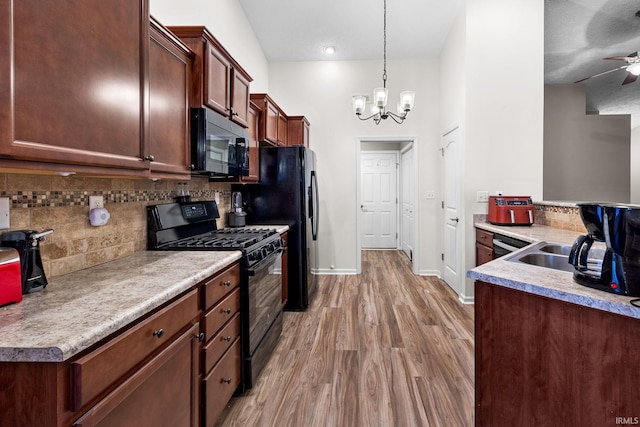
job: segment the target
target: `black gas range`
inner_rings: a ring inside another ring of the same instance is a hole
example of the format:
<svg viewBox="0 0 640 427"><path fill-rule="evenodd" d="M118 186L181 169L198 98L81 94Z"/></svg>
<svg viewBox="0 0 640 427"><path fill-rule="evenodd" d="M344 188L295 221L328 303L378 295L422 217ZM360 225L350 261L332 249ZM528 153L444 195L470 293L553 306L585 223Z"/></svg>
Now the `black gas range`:
<svg viewBox="0 0 640 427"><path fill-rule="evenodd" d="M218 229L216 221L219 217L219 212L215 201L200 201L202 202L172 203L149 206L147 208L148 250L239 250L243 252L243 261L247 267L258 263L281 249L281 238L275 229L246 227L240 228L228 228Z"/></svg>
<svg viewBox="0 0 640 427"><path fill-rule="evenodd" d="M240 298L242 356L243 358L241 392L251 387L273 351L282 331L282 241L276 229L243 227L218 229L216 223L219 213L215 200L194 202L160 204L147 207L147 249L152 250L191 251L214 251L237 250L242 251L241 265Z"/></svg>

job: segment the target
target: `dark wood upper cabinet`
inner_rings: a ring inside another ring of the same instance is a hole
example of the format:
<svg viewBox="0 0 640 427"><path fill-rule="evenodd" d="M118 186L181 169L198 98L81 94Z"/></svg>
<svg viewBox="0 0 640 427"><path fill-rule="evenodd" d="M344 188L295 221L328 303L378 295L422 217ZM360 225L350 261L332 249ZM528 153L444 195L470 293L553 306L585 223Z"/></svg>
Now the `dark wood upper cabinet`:
<svg viewBox="0 0 640 427"><path fill-rule="evenodd" d="M188 96L190 84L193 52L164 27L152 18L150 32L149 61L149 156L154 159L150 163L151 172L154 177L168 174L174 178L179 176L183 179L189 179L190 167L189 100Z"/></svg>
<svg viewBox="0 0 640 427"><path fill-rule="evenodd" d="M259 120L258 133L258 138L260 142L268 145L287 146L288 123L288 119L286 115L283 111L268 94L262 93L250 94L251 101L262 109L262 113Z"/></svg>
<svg viewBox="0 0 640 427"><path fill-rule="evenodd" d="M198 107L207 106L244 127L249 127L249 85L252 80L248 73L242 68L206 28L202 26L172 26L167 27L195 52L191 89L191 106Z"/></svg>
<svg viewBox="0 0 640 427"><path fill-rule="evenodd" d="M149 38L149 22L148 1L107 0L96 2L76 0L45 2L38 0L0 1L0 157L11 159L136 170L142 173L150 167L146 160L148 136L145 132L147 92L145 81L147 62L145 57Z"/></svg>
<svg viewBox="0 0 640 427"><path fill-rule="evenodd" d="M310 121L303 116L288 116L288 132L287 145L291 146L298 145L302 145L309 148Z"/></svg>

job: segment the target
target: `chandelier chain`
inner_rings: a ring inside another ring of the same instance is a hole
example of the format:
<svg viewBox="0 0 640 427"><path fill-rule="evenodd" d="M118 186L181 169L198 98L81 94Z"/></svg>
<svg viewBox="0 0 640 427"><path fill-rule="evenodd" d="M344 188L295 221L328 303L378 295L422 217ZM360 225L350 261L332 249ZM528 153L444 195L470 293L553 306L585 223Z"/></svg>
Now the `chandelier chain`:
<svg viewBox="0 0 640 427"><path fill-rule="evenodd" d="M386 17L387 15L386 0L384 0L383 24L383 59L384 63L383 68L383 87L385 87L386 89L387 73L386 67L387 57L386 51L387 39L387 21Z"/></svg>

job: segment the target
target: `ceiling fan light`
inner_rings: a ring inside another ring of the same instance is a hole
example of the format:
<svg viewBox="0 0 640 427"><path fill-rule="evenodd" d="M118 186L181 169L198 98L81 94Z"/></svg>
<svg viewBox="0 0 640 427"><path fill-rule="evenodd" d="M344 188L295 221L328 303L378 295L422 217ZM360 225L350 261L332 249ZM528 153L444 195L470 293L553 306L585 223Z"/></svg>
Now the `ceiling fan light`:
<svg viewBox="0 0 640 427"><path fill-rule="evenodd" d="M366 96L360 95L356 96L353 96L352 99L353 109L356 115L360 115L365 110L366 104Z"/></svg>
<svg viewBox="0 0 640 427"><path fill-rule="evenodd" d="M405 110L406 112L410 111L413 107L414 106L415 92L413 91L404 91L400 93L400 104L404 113Z"/></svg>
<svg viewBox="0 0 640 427"><path fill-rule="evenodd" d="M376 107L380 108L384 108L387 104L388 91L386 88L382 87L378 87L373 90L373 103Z"/></svg>
<svg viewBox="0 0 640 427"><path fill-rule="evenodd" d="M630 65L625 70L628 71L628 72L636 76L640 75L640 63L635 63Z"/></svg>

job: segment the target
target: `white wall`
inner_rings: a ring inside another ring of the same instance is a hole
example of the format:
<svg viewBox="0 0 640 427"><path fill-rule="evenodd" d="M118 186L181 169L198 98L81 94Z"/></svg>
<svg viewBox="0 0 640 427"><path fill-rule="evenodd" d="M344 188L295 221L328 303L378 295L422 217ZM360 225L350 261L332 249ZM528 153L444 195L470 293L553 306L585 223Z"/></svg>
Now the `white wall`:
<svg viewBox="0 0 640 427"><path fill-rule="evenodd" d="M474 267L475 257L473 213L487 213L487 203L476 203L477 191L486 190L492 193L499 190L506 194L532 196L534 200L542 200L543 151L544 41L544 2L537 0L467 0L466 15L466 51L464 84L466 88L463 175L465 249L464 264L467 269ZM468 297L473 295L473 282L467 279L465 293Z"/></svg>
<svg viewBox="0 0 640 427"><path fill-rule="evenodd" d="M630 165L631 114L611 115L586 114L586 97L584 85L564 84L566 85L545 85L544 116L544 183L543 188L545 200L572 201L603 201L629 203L630 189ZM594 174L594 165L598 172Z"/></svg>
<svg viewBox="0 0 640 427"><path fill-rule="evenodd" d="M251 91L255 93L268 92L268 62L238 0L179 0L150 0L150 13L164 25L202 25L207 27L214 36L234 58L252 77Z"/></svg>
<svg viewBox="0 0 640 427"><path fill-rule="evenodd" d="M354 272L357 266L356 233L357 208L356 203L357 137L368 137L397 139L417 137L420 176L418 182L420 195L424 196L427 190L440 190L438 103L438 66L435 60L388 61L387 67L390 104L395 105L401 90L414 90L416 94L415 108L403 125L397 125L389 119L377 126L372 121L360 122L352 111L351 96L357 94L369 94L382 80L382 60L374 61L313 62L283 62L270 64L270 95L287 114L308 116L310 123L310 146L317 153L320 196L320 268L327 271L333 264L335 272ZM439 201L419 199L420 259L416 261L422 271L439 271Z"/></svg>

